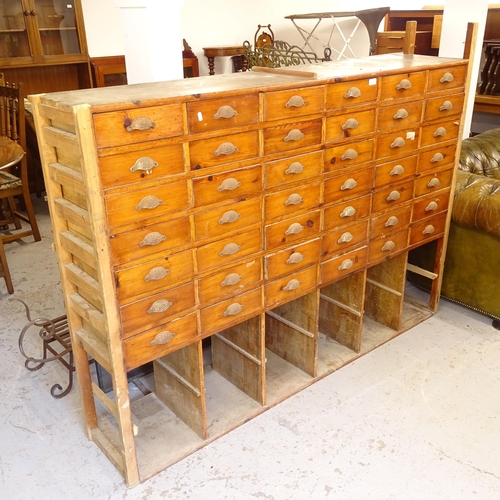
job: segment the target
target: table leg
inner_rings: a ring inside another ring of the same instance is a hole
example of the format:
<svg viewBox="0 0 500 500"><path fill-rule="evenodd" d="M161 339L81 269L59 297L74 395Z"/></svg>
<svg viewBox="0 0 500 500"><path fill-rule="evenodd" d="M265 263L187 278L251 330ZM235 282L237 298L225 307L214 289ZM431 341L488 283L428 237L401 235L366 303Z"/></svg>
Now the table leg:
<svg viewBox="0 0 500 500"><path fill-rule="evenodd" d="M214 69L215 65L214 62L215 58L213 57L208 57L207 55L209 70L209 75L214 75L215 73Z"/></svg>

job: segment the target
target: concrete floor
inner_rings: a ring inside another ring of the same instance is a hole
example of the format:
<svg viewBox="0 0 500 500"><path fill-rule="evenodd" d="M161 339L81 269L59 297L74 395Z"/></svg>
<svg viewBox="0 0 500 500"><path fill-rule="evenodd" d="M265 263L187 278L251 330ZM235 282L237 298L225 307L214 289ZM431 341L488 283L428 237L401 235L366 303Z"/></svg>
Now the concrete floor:
<svg viewBox="0 0 500 500"><path fill-rule="evenodd" d="M437 315L261 415L133 489L128 490L118 472L84 432L82 412L77 389L58 401L48 393L53 384L66 381L67 372L58 362L50 363L37 372L27 371L17 345L19 333L27 321L21 303L9 301L4 282L0 278L0 424L0 500L49 499L95 500L106 499L260 499L264 500L349 499L459 499L500 500L500 333L491 327L490 319L444 300ZM54 317L64 312L55 255L51 250L50 221L43 200L35 200L44 241L8 244L6 250L17 297L27 302L34 316ZM25 344L28 355L39 356L41 342L35 329L28 332Z"/></svg>

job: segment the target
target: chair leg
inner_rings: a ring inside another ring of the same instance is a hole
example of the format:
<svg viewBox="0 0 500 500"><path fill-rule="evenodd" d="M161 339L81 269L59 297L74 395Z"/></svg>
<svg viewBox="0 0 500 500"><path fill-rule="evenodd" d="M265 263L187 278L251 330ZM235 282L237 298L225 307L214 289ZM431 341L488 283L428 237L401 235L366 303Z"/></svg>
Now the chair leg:
<svg viewBox="0 0 500 500"><path fill-rule="evenodd" d="M24 195L25 207L30 224L33 232L34 240L36 241L40 241L41 237L35 215L28 187L24 188Z"/></svg>
<svg viewBox="0 0 500 500"><path fill-rule="evenodd" d="M3 243L2 239L0 237L0 277L4 277L6 284L8 293L13 295L14 291L13 284L11 278Z"/></svg>
<svg viewBox="0 0 500 500"><path fill-rule="evenodd" d="M7 201L9 208L10 215L12 219L16 229L21 229L22 227L21 221L19 217L17 215L17 211L16 200L12 197L8 197Z"/></svg>

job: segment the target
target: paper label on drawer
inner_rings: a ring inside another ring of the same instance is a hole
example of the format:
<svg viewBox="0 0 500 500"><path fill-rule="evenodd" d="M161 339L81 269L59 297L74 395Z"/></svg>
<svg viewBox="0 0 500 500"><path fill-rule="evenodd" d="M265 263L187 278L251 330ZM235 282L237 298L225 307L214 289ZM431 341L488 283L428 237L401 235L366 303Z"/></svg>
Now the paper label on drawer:
<svg viewBox="0 0 500 500"><path fill-rule="evenodd" d="M203 121L203 115L201 111L200 110L197 114L198 121L201 122Z"/></svg>
<svg viewBox="0 0 500 500"><path fill-rule="evenodd" d="M377 79L375 78L370 78L368 82L369 86L376 85L377 81Z"/></svg>
<svg viewBox="0 0 500 500"><path fill-rule="evenodd" d="M406 135L406 139L409 140L414 140L415 138L415 132L407 132Z"/></svg>

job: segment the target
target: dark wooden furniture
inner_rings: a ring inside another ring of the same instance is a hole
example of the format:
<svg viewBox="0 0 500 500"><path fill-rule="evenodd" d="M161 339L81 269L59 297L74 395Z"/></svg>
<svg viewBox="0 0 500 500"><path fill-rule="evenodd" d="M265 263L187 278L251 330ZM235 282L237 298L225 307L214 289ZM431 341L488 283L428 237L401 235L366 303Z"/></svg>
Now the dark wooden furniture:
<svg viewBox="0 0 500 500"><path fill-rule="evenodd" d="M405 27L406 29L402 31L385 31L377 32L377 39L375 53L379 54L401 52L408 54L420 53L420 47L425 47L430 44L431 36L431 31L417 31L417 21L407 21Z"/></svg>
<svg viewBox="0 0 500 500"><path fill-rule="evenodd" d="M91 58L90 60L92 69L93 81L95 87L102 87L120 85L126 85L127 81L125 57L121 55L119 56L112 56Z"/></svg>
<svg viewBox="0 0 500 500"><path fill-rule="evenodd" d="M185 39L183 39L183 50L182 54L183 58L183 64L184 78L199 77L199 68L198 59Z"/></svg>
<svg viewBox="0 0 500 500"><path fill-rule="evenodd" d="M241 56L243 60L245 53L245 49L243 45L231 45L229 46L219 46L207 47L203 48L204 54L208 61L209 71L209 75L214 75L215 61L215 57L224 57ZM246 66L244 60L242 65L243 71L246 71Z"/></svg>

